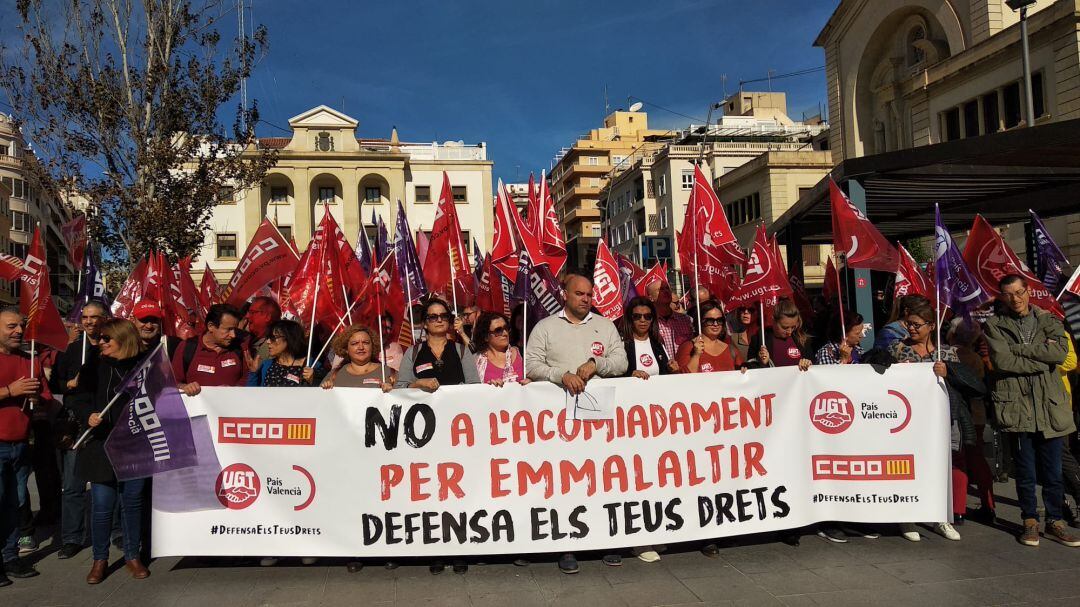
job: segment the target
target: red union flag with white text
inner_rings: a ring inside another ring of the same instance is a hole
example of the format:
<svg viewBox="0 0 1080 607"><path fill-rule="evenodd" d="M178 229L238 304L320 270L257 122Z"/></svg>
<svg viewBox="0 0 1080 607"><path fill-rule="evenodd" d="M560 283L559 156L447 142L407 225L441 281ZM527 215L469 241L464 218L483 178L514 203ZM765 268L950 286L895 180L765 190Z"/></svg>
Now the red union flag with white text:
<svg viewBox="0 0 1080 607"><path fill-rule="evenodd" d="M20 275L20 311L25 318L24 340L35 341L63 351L68 346L68 336L62 319L52 298L50 277L39 229L35 229L34 235Z"/></svg>
<svg viewBox="0 0 1080 607"><path fill-rule="evenodd" d="M830 177L829 183L834 245L837 254L845 254L845 264L851 268L877 270L887 272L895 272L898 261L898 253L866 216L862 211L856 208Z"/></svg>
<svg viewBox="0 0 1080 607"><path fill-rule="evenodd" d="M610 320L615 320L623 316L623 311L618 266L605 241L601 240L597 252L593 275L593 304L602 315Z"/></svg>
<svg viewBox="0 0 1080 607"><path fill-rule="evenodd" d="M791 287L786 277L786 270L782 267L783 261L779 256L766 235L764 226L760 225L757 230L750 256L746 265L746 272L741 285L735 293L731 295L729 304L733 306L745 306L751 303L791 294Z"/></svg>
<svg viewBox="0 0 1080 607"><path fill-rule="evenodd" d="M902 297L908 295L922 295L932 299L934 290L933 283L925 272L920 267L903 245L899 243L898 250L900 259L896 273L894 288L894 297Z"/></svg>
<svg viewBox="0 0 1080 607"><path fill-rule="evenodd" d="M264 219L252 238L229 281L225 286L221 294L221 300L233 306L240 306L260 289L278 277L286 274L293 270L298 259L294 251L269 219Z"/></svg>
<svg viewBox="0 0 1080 607"><path fill-rule="evenodd" d="M1002 277L1011 274L1017 274L1025 278L1031 295L1031 303L1055 314L1060 318L1064 318L1064 310L1056 299L1017 256L1000 235L981 215L977 215L963 250L963 259L976 277L985 292L996 298L999 294L998 283Z"/></svg>

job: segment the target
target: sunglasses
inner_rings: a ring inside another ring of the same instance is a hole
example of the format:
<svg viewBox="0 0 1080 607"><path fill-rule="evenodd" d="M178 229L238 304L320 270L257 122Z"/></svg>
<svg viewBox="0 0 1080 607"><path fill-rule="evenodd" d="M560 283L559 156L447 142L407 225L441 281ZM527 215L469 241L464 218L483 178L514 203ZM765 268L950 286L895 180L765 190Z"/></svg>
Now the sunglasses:
<svg viewBox="0 0 1080 607"><path fill-rule="evenodd" d="M702 322L705 325L720 325L724 322L722 318L704 318Z"/></svg>
<svg viewBox="0 0 1080 607"><path fill-rule="evenodd" d="M924 327L929 325L931 323L920 323L904 322L903 324L906 328L917 331Z"/></svg>
<svg viewBox="0 0 1080 607"><path fill-rule="evenodd" d="M649 313L639 314L641 313L633 313L631 318L635 321L642 320L646 320L650 321L654 318L653 314Z"/></svg>
<svg viewBox="0 0 1080 607"><path fill-rule="evenodd" d="M426 315L426 321L431 322L449 322L453 317L452 313L431 314Z"/></svg>
<svg viewBox="0 0 1080 607"><path fill-rule="evenodd" d="M510 332L506 326L501 326L496 328L489 331L490 335L495 336L501 336L506 335Z"/></svg>
<svg viewBox="0 0 1080 607"><path fill-rule="evenodd" d="M102 343L109 343L113 340L112 339L109 335L103 334L99 337L99 342Z"/></svg>
<svg viewBox="0 0 1080 607"><path fill-rule="evenodd" d="M267 338L268 343L269 342L275 342L280 341L285 339L286 338L282 335L272 335Z"/></svg>

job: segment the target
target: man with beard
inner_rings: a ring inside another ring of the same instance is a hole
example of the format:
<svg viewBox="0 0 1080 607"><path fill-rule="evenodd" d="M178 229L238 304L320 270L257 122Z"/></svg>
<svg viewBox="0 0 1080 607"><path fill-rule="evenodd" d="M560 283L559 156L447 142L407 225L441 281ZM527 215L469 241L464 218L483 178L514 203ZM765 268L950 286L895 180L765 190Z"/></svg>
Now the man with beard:
<svg viewBox="0 0 1080 607"><path fill-rule="evenodd" d="M164 343L167 354L171 360L182 340L177 337L171 337L163 335L162 326L164 315L160 306L157 302L150 300L142 300L135 307L133 311L133 322L138 332L140 339L146 347L147 351L152 351L160 343Z"/></svg>

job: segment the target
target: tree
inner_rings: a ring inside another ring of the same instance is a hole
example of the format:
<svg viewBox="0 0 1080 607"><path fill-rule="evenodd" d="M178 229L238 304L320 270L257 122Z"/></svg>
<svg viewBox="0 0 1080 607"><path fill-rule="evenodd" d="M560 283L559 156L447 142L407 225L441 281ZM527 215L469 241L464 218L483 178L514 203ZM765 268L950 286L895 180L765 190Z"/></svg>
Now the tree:
<svg viewBox="0 0 1080 607"><path fill-rule="evenodd" d="M903 244L916 262L920 264L926 264L932 261L931 255L925 243L925 239L919 238L913 238L905 241Z"/></svg>
<svg viewBox="0 0 1080 607"><path fill-rule="evenodd" d="M24 42L20 53L0 48L0 86L7 91L18 122L36 151L41 182L53 184L54 194L70 188L88 198L96 207L90 218L91 234L117 261L133 260L150 250L160 250L173 258L199 253L215 207L223 191L241 190L258 184L277 158L273 151L258 149L254 135L258 106L237 104L230 134L218 119L266 47L266 31L262 26L225 48L218 26L232 5L213 0L197 3L187 0L17 0Z"/></svg>

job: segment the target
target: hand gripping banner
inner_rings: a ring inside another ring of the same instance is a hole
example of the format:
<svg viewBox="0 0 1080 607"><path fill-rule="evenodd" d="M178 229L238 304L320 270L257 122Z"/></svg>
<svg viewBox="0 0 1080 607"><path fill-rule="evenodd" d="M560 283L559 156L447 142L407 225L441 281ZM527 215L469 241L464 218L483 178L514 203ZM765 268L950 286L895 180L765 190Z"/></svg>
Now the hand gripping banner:
<svg viewBox="0 0 1080 607"><path fill-rule="evenodd" d="M155 555L412 556L548 553L674 543L802 527L819 521L928 522L949 520L949 406L930 364L899 364L880 374L868 365L781 369L590 381L588 397L569 402L563 390L547 382L501 387L482 385L444 387L432 394L413 390L309 389L298 399L297 390L209 388L186 402L192 415L206 417L220 466L215 474L194 475L204 480L173 488L169 475L155 479L152 547ZM181 495L192 503L211 503L213 508L181 512L159 495ZM603 419L577 422L587 414Z"/></svg>

